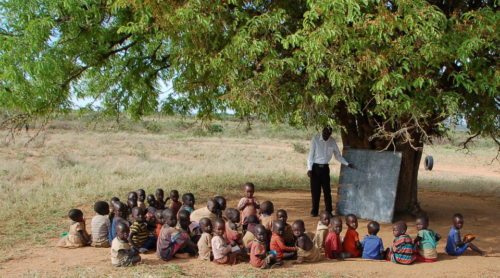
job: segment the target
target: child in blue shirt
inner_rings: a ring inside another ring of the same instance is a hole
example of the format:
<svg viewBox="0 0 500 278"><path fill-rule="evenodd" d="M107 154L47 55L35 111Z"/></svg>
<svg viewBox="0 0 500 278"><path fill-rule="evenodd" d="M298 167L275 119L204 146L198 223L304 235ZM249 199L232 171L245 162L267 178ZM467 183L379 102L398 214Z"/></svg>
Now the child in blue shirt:
<svg viewBox="0 0 500 278"><path fill-rule="evenodd" d="M470 235L466 235L462 241L460 233L460 229L462 229L464 222L463 216L459 213L456 213L453 217L453 224L448 235L447 242L445 250L447 254L454 256L460 256L469 248L483 256L487 254L472 243L474 237Z"/></svg>
<svg viewBox="0 0 500 278"><path fill-rule="evenodd" d="M362 249L362 259L369 259L380 260L384 259L384 249L382 239L379 237L377 235L380 229L379 223L375 221L372 221L367 224L368 234L364 238L361 243Z"/></svg>

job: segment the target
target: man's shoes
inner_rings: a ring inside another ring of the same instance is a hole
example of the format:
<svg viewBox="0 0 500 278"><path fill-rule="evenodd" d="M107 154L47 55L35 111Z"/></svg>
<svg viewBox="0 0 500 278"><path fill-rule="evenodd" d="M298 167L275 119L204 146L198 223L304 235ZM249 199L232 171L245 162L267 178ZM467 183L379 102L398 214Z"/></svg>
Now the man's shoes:
<svg viewBox="0 0 500 278"><path fill-rule="evenodd" d="M315 213L311 212L310 216L313 217L318 217L318 213Z"/></svg>

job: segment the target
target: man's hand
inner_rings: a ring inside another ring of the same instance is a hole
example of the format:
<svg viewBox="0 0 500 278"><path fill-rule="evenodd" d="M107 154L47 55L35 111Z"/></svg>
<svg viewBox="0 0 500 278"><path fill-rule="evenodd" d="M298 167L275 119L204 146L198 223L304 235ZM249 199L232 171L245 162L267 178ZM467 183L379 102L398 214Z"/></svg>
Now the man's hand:
<svg viewBox="0 0 500 278"><path fill-rule="evenodd" d="M312 171L310 170L307 171L307 175L310 179L312 176Z"/></svg>
<svg viewBox="0 0 500 278"><path fill-rule="evenodd" d="M352 169L356 169L356 168L352 163L348 163L347 167L348 167Z"/></svg>

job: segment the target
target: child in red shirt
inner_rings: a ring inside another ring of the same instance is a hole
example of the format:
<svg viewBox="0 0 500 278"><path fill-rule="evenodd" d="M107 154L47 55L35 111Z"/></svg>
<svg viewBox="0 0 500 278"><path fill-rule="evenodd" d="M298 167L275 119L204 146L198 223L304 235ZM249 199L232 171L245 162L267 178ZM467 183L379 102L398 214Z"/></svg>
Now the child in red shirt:
<svg viewBox="0 0 500 278"><path fill-rule="evenodd" d="M276 259L275 255L271 254L267 255L266 249L267 231L263 225L259 224L255 226L255 234L256 238L250 242L249 246L250 250L250 264L254 267L264 269L271 267L274 263Z"/></svg>
<svg viewBox="0 0 500 278"><path fill-rule="evenodd" d="M290 247L286 246L284 240L283 236L285 231L285 224L279 220L274 222L272 235L270 243L270 250L276 252L276 264L281 265L283 264L282 259L293 259L296 255L297 247Z"/></svg>
<svg viewBox="0 0 500 278"><path fill-rule="evenodd" d="M340 238L340 234L342 230L342 222L341 218L337 217L333 217L330 222L330 229L325 241L325 256L329 259L342 259L348 257L348 253L344 253L343 250L342 243Z"/></svg>
<svg viewBox="0 0 500 278"><path fill-rule="evenodd" d="M352 214L348 214L345 219L346 219L346 223L348 228L346 232L342 246L344 251L349 254L351 258L354 258L361 257L360 243L359 239L359 235L356 230L358 226L358 222L356 216Z"/></svg>

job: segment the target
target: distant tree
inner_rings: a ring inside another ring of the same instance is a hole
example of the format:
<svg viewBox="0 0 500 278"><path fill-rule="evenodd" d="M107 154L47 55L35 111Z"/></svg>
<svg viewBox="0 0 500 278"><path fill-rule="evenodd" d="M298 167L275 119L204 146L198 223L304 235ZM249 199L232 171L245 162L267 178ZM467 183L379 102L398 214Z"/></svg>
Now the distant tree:
<svg viewBox="0 0 500 278"><path fill-rule="evenodd" d="M332 124L340 127L344 146L365 149L402 151L403 157L396 203L397 211L418 210L417 177L424 144L447 131L442 120L465 117L472 136L489 136L499 144L500 107L498 65L498 22L497 3L492 1L351 0L224 0L156 1L128 0L102 1L50 0L26 1L5 0L0 2L1 19L0 74L0 106L36 115L61 111L68 107L70 95L103 97L106 109L113 111L126 111L139 118L158 105L158 79L172 79L178 97L167 99L163 106L166 111L186 111L196 108L200 117L209 118L218 111L231 107L241 117L256 116L268 121L281 121L300 126Z"/></svg>

